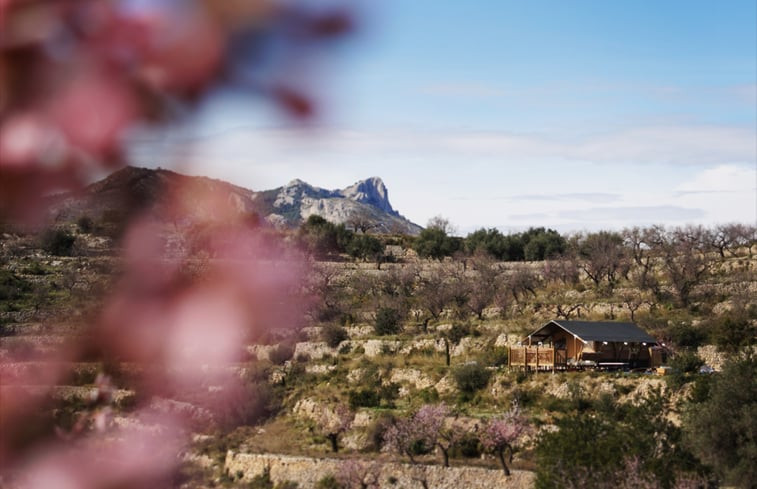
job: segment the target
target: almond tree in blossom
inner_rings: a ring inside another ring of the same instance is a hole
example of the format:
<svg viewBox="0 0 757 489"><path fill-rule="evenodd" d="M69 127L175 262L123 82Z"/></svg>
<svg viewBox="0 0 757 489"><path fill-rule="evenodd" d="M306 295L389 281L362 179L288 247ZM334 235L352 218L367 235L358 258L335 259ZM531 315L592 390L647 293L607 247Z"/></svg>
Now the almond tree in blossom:
<svg viewBox="0 0 757 489"><path fill-rule="evenodd" d="M185 280L184 259L165 260L160 223L144 215L132 220L122 240L122 271L86 335L48 355L38 370L21 373L14 385L3 385L0 394L0 479L10 474L28 489L76 487L81 489L170 487L181 454L189 441L191 410L183 414L174 409L157 409L155 399L193 399L207 413L210 424L234 400L242 381L228 368L242 359L244 342L254 333L278 325L296 325L302 316L302 261L270 248L229 209L227 195L198 194L188 187L167 198L172 209L182 209L181 195L188 193L225 227L208 246L215 260L208 264L202 280ZM129 0L0 0L0 222L33 229L45 213L45 196L54 191L79 189L94 176L127 164L124 145L128 132L139 127L155 128L182 121L220 85L245 88L280 105L299 122L316 113L304 69L316 47L350 30L351 19L342 9L314 8L305 2L182 0L133 1ZM107 362L128 362L136 373L130 387L139 394L126 424L109 423L111 386L106 376L99 379L91 417L74 424L74 430L30 430L49 403L51 388L66 381L66 367L96 352Z"/></svg>
<svg viewBox="0 0 757 489"><path fill-rule="evenodd" d="M521 437L527 430L529 426L526 419L520 413L516 403L509 411L500 417L490 419L484 426L481 436L481 442L486 451L495 454L498 458L506 476L510 476L510 470L507 463L512 463L513 456L518 443Z"/></svg>
<svg viewBox="0 0 757 489"><path fill-rule="evenodd" d="M449 407L442 403L435 405L425 404L411 416L399 420L385 432L385 449L393 451L408 457L412 463L416 463L414 456L420 452L428 452L437 446L442 453L444 466L449 468L449 452L453 445L459 441L463 433L458 427L446 422L451 413Z"/></svg>

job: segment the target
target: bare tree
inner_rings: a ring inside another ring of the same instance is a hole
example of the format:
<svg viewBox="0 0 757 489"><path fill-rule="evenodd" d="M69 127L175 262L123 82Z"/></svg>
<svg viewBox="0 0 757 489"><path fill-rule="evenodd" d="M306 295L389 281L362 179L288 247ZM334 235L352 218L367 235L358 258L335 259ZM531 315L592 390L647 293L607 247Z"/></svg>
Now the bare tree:
<svg viewBox="0 0 757 489"><path fill-rule="evenodd" d="M691 295L697 285L701 284L709 275L714 264L713 259L707 254L710 247L710 237L706 229L701 226L686 226L657 234L657 239L654 245L661 258L663 271L682 306L687 307L691 304Z"/></svg>
<svg viewBox="0 0 757 489"><path fill-rule="evenodd" d="M726 252L735 257L740 247L746 246L755 240L755 227L737 223L730 223L716 226L710 233L710 244L719 254L722 260L726 258Z"/></svg>
<svg viewBox="0 0 757 489"><path fill-rule="evenodd" d="M635 320L635 313L646 303L650 304L651 301L647 298L643 292L636 290L629 289L620 293L620 298L623 304L628 310L630 314L630 319L633 323Z"/></svg>
<svg viewBox="0 0 757 489"><path fill-rule="evenodd" d="M654 249L655 243L659 242L658 235L664 234L664 229L660 227L644 228L633 227L635 228L623 230L622 235L626 246L630 251L632 259L636 266L630 273L629 277L637 287L651 291L655 296L659 298L661 294L659 281L656 276L656 259L654 255Z"/></svg>
<svg viewBox="0 0 757 489"><path fill-rule="evenodd" d="M536 298L536 291L540 284L540 280L537 274L532 268L524 264L518 264L511 270L509 274L502 276L505 282L505 286L509 291L514 301L520 305L529 294Z"/></svg>
<svg viewBox="0 0 757 489"><path fill-rule="evenodd" d="M564 257L553 260L547 260L544 265L543 276L546 281L558 282L567 285L574 285L578 283L579 277L578 265L573 257L564 256Z"/></svg>
<svg viewBox="0 0 757 489"><path fill-rule="evenodd" d="M460 286L460 279L458 273L449 266L445 264L439 264L421 276L418 288L416 292L416 298L418 305L429 315L424 322L424 330L429 320L439 320L443 313L450 307L458 305L464 295L464 291Z"/></svg>
<svg viewBox="0 0 757 489"><path fill-rule="evenodd" d="M477 255L473 261L474 275L466 277L468 284L468 297L467 306L469 310L482 320L484 310L493 304L498 291L500 289L499 272L498 268L491 258L484 255Z"/></svg>
<svg viewBox="0 0 757 489"><path fill-rule="evenodd" d="M427 228L433 228L438 229L442 231L447 235L451 235L455 234L457 230L455 226L451 223L449 219L439 215L433 217L429 220L427 224Z"/></svg>
<svg viewBox="0 0 757 489"><path fill-rule="evenodd" d="M627 274L629 267L626 250L623 245L623 239L619 234L603 231L589 234L579 240L577 253L580 258L580 266L599 290L604 281L608 293L612 292L621 277Z"/></svg>
<svg viewBox="0 0 757 489"><path fill-rule="evenodd" d="M356 232L360 231L364 234L377 227L376 221L370 213L368 209L363 207L359 207L351 212L348 218L346 219L345 224Z"/></svg>

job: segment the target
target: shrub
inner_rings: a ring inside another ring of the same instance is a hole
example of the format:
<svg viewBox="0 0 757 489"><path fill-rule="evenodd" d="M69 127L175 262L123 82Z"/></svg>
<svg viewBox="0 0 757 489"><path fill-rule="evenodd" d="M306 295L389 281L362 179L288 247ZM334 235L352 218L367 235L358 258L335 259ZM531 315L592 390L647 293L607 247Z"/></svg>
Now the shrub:
<svg viewBox="0 0 757 489"><path fill-rule="evenodd" d="M726 484L738 487L753 487L757 476L757 467L754 463L755 457L755 440L754 435L757 431L757 387L754 380L757 376L757 357L752 352L732 357L724 366L722 372L711 377L706 400L689 406L683 417L683 426L686 444L699 456L702 461L710 465Z"/></svg>
<svg viewBox="0 0 757 489"><path fill-rule="evenodd" d="M482 451L482 447L479 439L477 435L473 433L465 433L455 446L452 452L452 456L459 456L467 458L480 458Z"/></svg>
<svg viewBox="0 0 757 489"><path fill-rule="evenodd" d="M704 364L703 360L695 353L691 351L680 351L673 356L669 362L673 370L672 374L667 379L670 385L675 388L682 386L690 380L693 374L697 373L699 368Z"/></svg>
<svg viewBox="0 0 757 489"><path fill-rule="evenodd" d="M297 489L299 485L298 483L290 480L280 482L274 486L274 489Z"/></svg>
<svg viewBox="0 0 757 489"><path fill-rule="evenodd" d="M737 351L740 347L753 345L757 336L757 331L750 321L746 312L742 314L732 313L718 318L712 322L711 329L711 341L722 351L733 353Z"/></svg>
<svg viewBox="0 0 757 489"><path fill-rule="evenodd" d="M671 328L670 334L672 340L677 346L695 348L702 345L706 339L705 333L699 328L687 323L679 323Z"/></svg>
<svg viewBox="0 0 757 489"><path fill-rule="evenodd" d="M481 357L482 363L483 363L489 366L499 367L502 366L507 365L508 359L508 351L506 347L498 347L495 346L485 349Z"/></svg>
<svg viewBox="0 0 757 489"><path fill-rule="evenodd" d="M682 373L695 373L704 363L702 359L695 353L691 351L680 351L673 356L670 362L671 367L676 371Z"/></svg>
<svg viewBox="0 0 757 489"><path fill-rule="evenodd" d="M15 300L21 298L24 292L28 292L32 290L32 285L24 279L18 277L12 272L5 270L0 270L0 300Z"/></svg>
<svg viewBox="0 0 757 489"><path fill-rule="evenodd" d="M360 407L378 407L380 403L380 398L379 393L371 389L360 389L358 390L350 390L348 396L350 408L354 410Z"/></svg>
<svg viewBox="0 0 757 489"><path fill-rule="evenodd" d="M60 256L70 256L72 255L76 238L72 233L62 229L48 229L43 234L41 238L40 245L44 250L53 255Z"/></svg>
<svg viewBox="0 0 757 489"><path fill-rule="evenodd" d="M328 474L317 481L316 486L315 484L315 489L342 489L342 486L339 484L334 475Z"/></svg>
<svg viewBox="0 0 757 489"><path fill-rule="evenodd" d="M294 351L293 346L285 344L280 344L274 349L269 353L269 358L272 363L277 365L281 365L285 362L293 357Z"/></svg>
<svg viewBox="0 0 757 489"><path fill-rule="evenodd" d="M330 324L323 327L321 331L321 335L324 342L325 341L329 347L334 348L338 346L341 342L348 339L348 335L346 329L340 326L332 324Z"/></svg>
<svg viewBox="0 0 757 489"><path fill-rule="evenodd" d="M378 310L376 314L376 319L374 327L376 334L381 335L386 335L399 333L400 329L400 316L398 310L391 308L383 307Z"/></svg>
<svg viewBox="0 0 757 489"><path fill-rule="evenodd" d="M453 377L460 391L467 394L472 394L481 389L487 385L491 376L491 372L482 365L477 362L470 362L457 367L453 372Z"/></svg>
<svg viewBox="0 0 757 489"><path fill-rule="evenodd" d="M88 216L84 215L79 217L77 221L77 225L80 231L84 233L91 233L94 228L94 224L92 219Z"/></svg>

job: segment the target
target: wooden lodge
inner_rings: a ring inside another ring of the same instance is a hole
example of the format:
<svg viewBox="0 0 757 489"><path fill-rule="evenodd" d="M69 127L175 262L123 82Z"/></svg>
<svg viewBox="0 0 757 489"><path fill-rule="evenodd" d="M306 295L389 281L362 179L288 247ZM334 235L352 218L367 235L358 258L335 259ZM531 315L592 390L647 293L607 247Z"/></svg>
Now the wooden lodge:
<svg viewBox="0 0 757 489"><path fill-rule="evenodd" d="M570 321L552 320L528 335L519 346L510 347L507 361L510 367L528 370L560 370L589 368L608 369L627 369L655 367L662 363L662 351L655 340L634 323L593 321Z"/></svg>

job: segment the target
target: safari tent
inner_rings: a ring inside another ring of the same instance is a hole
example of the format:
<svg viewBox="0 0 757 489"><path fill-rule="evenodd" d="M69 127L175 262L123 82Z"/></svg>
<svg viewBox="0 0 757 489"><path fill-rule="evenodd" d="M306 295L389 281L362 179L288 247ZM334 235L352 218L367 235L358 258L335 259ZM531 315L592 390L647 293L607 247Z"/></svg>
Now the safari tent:
<svg viewBox="0 0 757 489"><path fill-rule="evenodd" d="M651 367L661 364L661 350L656 340L635 324L624 322L594 321L572 321L552 320L535 330L522 340L521 344L510 348L508 362L511 367L522 367L528 369L546 370L577 368L599 368L610 369Z"/></svg>

